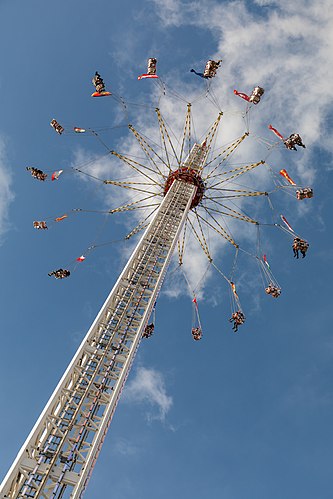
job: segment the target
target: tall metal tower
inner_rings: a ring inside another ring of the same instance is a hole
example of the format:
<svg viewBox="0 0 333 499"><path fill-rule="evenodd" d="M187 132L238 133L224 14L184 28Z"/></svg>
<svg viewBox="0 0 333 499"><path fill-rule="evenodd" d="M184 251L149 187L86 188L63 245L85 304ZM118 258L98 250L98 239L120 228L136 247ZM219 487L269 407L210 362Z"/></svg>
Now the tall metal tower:
<svg viewBox="0 0 333 499"><path fill-rule="evenodd" d="M206 142L193 146L184 163L176 170L170 173L165 184L164 197L155 215L93 323L11 467L0 487L0 498L82 498L104 440L122 390L167 270L175 246L189 210L196 207L204 195L205 185L200 175L207 156Z"/></svg>

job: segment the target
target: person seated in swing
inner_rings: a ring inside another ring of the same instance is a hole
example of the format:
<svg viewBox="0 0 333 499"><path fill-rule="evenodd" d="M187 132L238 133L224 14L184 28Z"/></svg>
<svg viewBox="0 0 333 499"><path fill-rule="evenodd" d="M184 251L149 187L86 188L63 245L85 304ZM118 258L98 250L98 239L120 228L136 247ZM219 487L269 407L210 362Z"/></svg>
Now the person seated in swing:
<svg viewBox="0 0 333 499"><path fill-rule="evenodd" d="M197 71L193 69L189 70L198 76L202 77L200 78L208 79L212 78L216 76L217 69L218 69L222 61L222 60L215 61L213 60L208 60L206 63L203 73Z"/></svg>
<svg viewBox="0 0 333 499"><path fill-rule="evenodd" d="M211 78L215 77L217 70L219 67L222 61L222 60L215 61L213 60L208 60L205 67L204 72L203 74L204 78Z"/></svg>
<svg viewBox="0 0 333 499"><path fill-rule="evenodd" d="M34 167L26 167L26 171L30 171L31 175L38 180L43 181L45 181L47 177L47 174L46 174L41 170Z"/></svg>
<svg viewBox="0 0 333 499"><path fill-rule="evenodd" d="M253 104L257 104L259 103L261 98L264 93L264 89L261 87L258 86L254 88L249 98L249 102L252 102Z"/></svg>
<svg viewBox="0 0 333 499"><path fill-rule="evenodd" d="M147 68L147 74L150 75L156 75L156 69L157 59L155 58L150 58L148 59Z"/></svg>
<svg viewBox="0 0 333 499"><path fill-rule="evenodd" d="M278 298L281 294L281 289L276 286L272 283L269 283L268 287L266 289L265 287L265 292L269 295L270 295L275 298Z"/></svg>
<svg viewBox="0 0 333 499"><path fill-rule="evenodd" d="M299 237L295 237L293 241L292 247L293 249L294 257L298 259L299 257L300 243L301 239Z"/></svg>
<svg viewBox="0 0 333 499"><path fill-rule="evenodd" d="M50 123L50 126L60 135L64 132L64 128L54 119L52 119Z"/></svg>
<svg viewBox="0 0 333 499"><path fill-rule="evenodd" d="M288 138L284 140L284 143L287 149L297 151L295 145L297 145L304 148L306 147L303 143L300 135L296 133L292 133Z"/></svg>
<svg viewBox="0 0 333 499"><path fill-rule="evenodd" d="M309 243L308 242L304 240L300 240L300 243L299 248L302 255L302 258L305 258L306 254L307 251L309 247Z"/></svg>
<svg viewBox="0 0 333 499"><path fill-rule="evenodd" d="M301 253L303 259L306 255L306 253L309 247L309 243L306 241L298 237L295 237L292 246L294 254L294 257L299 258L299 250Z"/></svg>
<svg viewBox="0 0 333 499"><path fill-rule="evenodd" d="M70 276L70 272L69 270L60 268L47 274L50 276L54 276L57 279L62 279Z"/></svg>
<svg viewBox="0 0 333 499"><path fill-rule="evenodd" d="M44 230L48 229L47 225L45 221L34 221L33 223L33 227L36 229L40 230Z"/></svg>
<svg viewBox="0 0 333 499"><path fill-rule="evenodd" d="M297 133L292 133L294 134L291 134L290 138L292 138L293 142L297 145L301 147L306 148L306 147L302 141L302 140L301 136Z"/></svg>
<svg viewBox="0 0 333 499"><path fill-rule="evenodd" d="M104 91L105 91L105 85L103 80L100 74L96 71L94 76L92 80L92 82L96 90L96 92L100 93Z"/></svg>
<svg viewBox="0 0 333 499"><path fill-rule="evenodd" d="M305 187L307 188L298 189L296 192L296 196L297 200L309 199L313 197L313 189L309 187Z"/></svg>
<svg viewBox="0 0 333 499"><path fill-rule="evenodd" d="M242 325L245 321L245 317L242 311L237 311L235 312L234 312L229 320L229 322L233 322L233 326L232 328L236 333L238 330L238 326Z"/></svg>
<svg viewBox="0 0 333 499"><path fill-rule="evenodd" d="M200 327L195 327L197 328L192 328L192 335L194 340L197 341L201 339L202 337L202 331Z"/></svg>
<svg viewBox="0 0 333 499"><path fill-rule="evenodd" d="M154 331L154 325L152 322L151 324L147 324L145 328L142 336L143 338L147 338L151 337Z"/></svg>

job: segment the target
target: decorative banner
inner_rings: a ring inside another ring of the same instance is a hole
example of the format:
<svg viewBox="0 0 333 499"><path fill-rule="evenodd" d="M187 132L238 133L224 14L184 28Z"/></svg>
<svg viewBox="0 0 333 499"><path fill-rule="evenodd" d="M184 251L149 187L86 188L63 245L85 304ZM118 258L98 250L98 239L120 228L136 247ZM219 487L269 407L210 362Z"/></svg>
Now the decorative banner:
<svg viewBox="0 0 333 499"><path fill-rule="evenodd" d="M282 140L284 140L284 137L279 133L277 129L273 128L272 125L268 125L268 128L278 137Z"/></svg>
<svg viewBox="0 0 333 499"><path fill-rule="evenodd" d="M52 181L57 180L58 180L59 176L63 173L63 170L58 170L60 171L56 171L52 174L51 179Z"/></svg>
<svg viewBox="0 0 333 499"><path fill-rule="evenodd" d="M60 217L55 218L55 222L59 222L67 218L69 216L66 214Z"/></svg>
<svg viewBox="0 0 333 499"><path fill-rule="evenodd" d="M279 172L291 185L296 186L296 184L291 178L288 173L285 169L283 169Z"/></svg>
<svg viewBox="0 0 333 499"><path fill-rule="evenodd" d="M283 215L280 215L280 216L282 220L288 228L290 231L294 232L294 231L286 219Z"/></svg>
<svg viewBox="0 0 333 499"><path fill-rule="evenodd" d="M251 100L250 99L250 98L247 94L240 92L239 92L236 90L234 90L234 94L238 96L247 101Z"/></svg>
<svg viewBox="0 0 333 499"><path fill-rule="evenodd" d="M238 296L236 291L236 287L234 283L230 281L230 284L235 297L238 299Z"/></svg>
<svg viewBox="0 0 333 499"><path fill-rule="evenodd" d="M90 95L93 97L99 97L108 96L112 95L111 92L105 91L101 91L103 92L95 92L92 94Z"/></svg>
<svg viewBox="0 0 333 499"><path fill-rule="evenodd" d="M137 77L138 80L150 78L154 78L155 79L159 77L155 74L143 74Z"/></svg>
<svg viewBox="0 0 333 499"><path fill-rule="evenodd" d="M270 266L267 260L266 255L263 255L263 260L266 265L267 265L268 269L270 269Z"/></svg>

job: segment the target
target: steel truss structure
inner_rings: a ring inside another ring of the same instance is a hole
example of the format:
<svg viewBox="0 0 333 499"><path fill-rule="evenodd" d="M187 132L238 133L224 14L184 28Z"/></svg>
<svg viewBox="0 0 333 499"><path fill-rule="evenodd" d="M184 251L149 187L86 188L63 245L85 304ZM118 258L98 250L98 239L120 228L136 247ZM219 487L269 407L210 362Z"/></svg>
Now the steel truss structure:
<svg viewBox="0 0 333 499"><path fill-rule="evenodd" d="M0 498L59 498L64 497L81 498L84 492L105 437L126 379L164 278L169 262L197 190L196 185L175 178L149 226L137 246L107 299L23 446L0 487ZM206 146L195 144L184 165L191 161L191 169L200 171Z"/></svg>

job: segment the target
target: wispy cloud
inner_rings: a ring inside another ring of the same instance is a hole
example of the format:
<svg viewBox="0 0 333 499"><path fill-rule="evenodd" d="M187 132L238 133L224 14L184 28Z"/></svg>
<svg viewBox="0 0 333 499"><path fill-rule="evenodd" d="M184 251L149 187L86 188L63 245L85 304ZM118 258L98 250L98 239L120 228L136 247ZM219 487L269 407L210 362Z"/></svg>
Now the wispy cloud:
<svg viewBox="0 0 333 499"><path fill-rule="evenodd" d="M126 457L135 455L139 452L139 448L136 446L131 442L124 438L119 438L114 441L114 452Z"/></svg>
<svg viewBox="0 0 333 499"><path fill-rule="evenodd" d="M12 177L9 170L7 161L6 148L5 142L0 136L0 243L5 233L9 229L8 220L8 213L9 207L14 198L14 193L12 189Z"/></svg>
<svg viewBox="0 0 333 499"><path fill-rule="evenodd" d="M307 368L307 372L295 377L284 397L284 403L287 408L298 406L302 407L308 411L320 408L326 408L332 406L333 402L332 391L331 385L323 382L321 377L323 366L314 366L316 365ZM324 345L329 349L329 344Z"/></svg>
<svg viewBox="0 0 333 499"><path fill-rule="evenodd" d="M151 368L139 367L136 371L134 378L129 382L124 391L123 401L135 404L140 404L145 407L147 419L150 421L158 420L164 422L167 414L171 408L173 402L172 397L167 394L165 382L163 374L157 370Z"/></svg>

